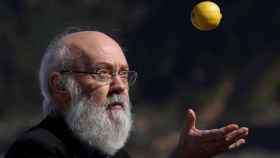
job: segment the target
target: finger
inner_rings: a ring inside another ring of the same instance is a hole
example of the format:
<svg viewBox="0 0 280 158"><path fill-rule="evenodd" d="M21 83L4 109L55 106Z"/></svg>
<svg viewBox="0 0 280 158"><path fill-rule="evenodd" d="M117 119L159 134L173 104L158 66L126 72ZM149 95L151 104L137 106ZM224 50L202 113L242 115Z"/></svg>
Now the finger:
<svg viewBox="0 0 280 158"><path fill-rule="evenodd" d="M231 150L233 149L241 146L241 145L246 143L246 140L244 139L239 139L238 141L232 144L227 148Z"/></svg>
<svg viewBox="0 0 280 158"><path fill-rule="evenodd" d="M235 130L239 128L240 127L236 124L231 124L229 125L228 125L224 127L218 129L204 130L203 129L203 134L208 135L209 137L213 136L222 135L226 135L226 134Z"/></svg>
<svg viewBox="0 0 280 158"><path fill-rule="evenodd" d="M245 139L244 139L248 134L248 128L244 127L237 129L235 129L239 127L237 125L231 126L233 125L229 125L224 128L223 127L224 133L229 132L231 132L226 135L218 135L220 134L213 135L211 136L215 136L214 138L212 137L212 139L208 139L208 141L204 142L204 148L210 149L208 150L210 151L214 151L212 152L218 154L230 149L236 148L245 143ZM231 138L228 140L226 140L226 136L227 136ZM216 129L213 131L218 131ZM217 133L220 133L221 134L220 132L220 131ZM218 129L219 130L220 130L222 129ZM234 131L231 131L232 130Z"/></svg>
<svg viewBox="0 0 280 158"><path fill-rule="evenodd" d="M249 131L250 130L246 127L243 127L230 133L225 136L226 137L226 141L230 141L231 140L235 141L248 135Z"/></svg>
<svg viewBox="0 0 280 158"><path fill-rule="evenodd" d="M195 113L192 109L188 109L187 113L186 124L186 130L188 131L193 128L195 128L196 120L196 114Z"/></svg>
<svg viewBox="0 0 280 158"><path fill-rule="evenodd" d="M204 141L217 141L224 140L225 135L226 135L231 132L239 128L239 126L235 124L232 124L228 125L224 127L218 129L206 130L201 130Z"/></svg>
<svg viewBox="0 0 280 158"><path fill-rule="evenodd" d="M224 131L224 133L228 133L239 128L239 125L235 124L230 124L222 128Z"/></svg>
<svg viewBox="0 0 280 158"><path fill-rule="evenodd" d="M228 149L230 145L234 146L236 146L231 144L237 144L241 143L238 141L242 140L240 141L242 142L246 140L244 139L248 134L248 128L243 127L230 133L230 139L225 138L225 139L217 141L209 142L209 144L213 144L211 145L217 147L215 148Z"/></svg>
<svg viewBox="0 0 280 158"><path fill-rule="evenodd" d="M240 139L234 143L230 145L227 145L227 146L219 144L218 146L214 145L209 146L208 151L212 153L214 155L215 155L228 151L226 150L231 150L239 147L245 143L246 143L246 140L244 139Z"/></svg>

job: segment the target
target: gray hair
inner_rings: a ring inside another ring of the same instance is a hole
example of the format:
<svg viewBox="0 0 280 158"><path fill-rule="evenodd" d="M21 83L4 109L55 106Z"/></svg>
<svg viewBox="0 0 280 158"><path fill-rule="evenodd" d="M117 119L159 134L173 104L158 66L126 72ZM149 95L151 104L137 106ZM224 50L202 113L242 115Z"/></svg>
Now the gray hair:
<svg viewBox="0 0 280 158"><path fill-rule="evenodd" d="M49 88L48 79L49 81L49 76L52 72L61 70L65 68L70 62L70 55L69 50L65 44L64 43L64 38L69 34L67 33L63 33L55 38L49 45L46 50L42 59L39 74L39 79L41 92L43 96L43 105L42 109L45 116L49 114L53 114L57 112L57 110L53 103L51 101L51 93Z"/></svg>

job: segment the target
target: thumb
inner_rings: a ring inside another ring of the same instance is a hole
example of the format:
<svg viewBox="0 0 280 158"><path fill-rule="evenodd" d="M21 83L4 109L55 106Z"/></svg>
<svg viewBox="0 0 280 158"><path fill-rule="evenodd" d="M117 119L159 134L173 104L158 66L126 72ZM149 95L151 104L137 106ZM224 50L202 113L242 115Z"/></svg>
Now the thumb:
<svg viewBox="0 0 280 158"><path fill-rule="evenodd" d="M187 131L193 128L195 128L196 120L196 116L195 112L191 109L188 109L186 119L186 129Z"/></svg>

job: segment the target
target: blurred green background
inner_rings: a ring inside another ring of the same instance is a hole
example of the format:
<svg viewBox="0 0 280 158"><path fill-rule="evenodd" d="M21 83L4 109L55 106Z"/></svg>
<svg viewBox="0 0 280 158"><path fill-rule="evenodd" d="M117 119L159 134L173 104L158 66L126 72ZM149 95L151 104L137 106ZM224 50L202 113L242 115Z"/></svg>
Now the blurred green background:
<svg viewBox="0 0 280 158"><path fill-rule="evenodd" d="M21 132L27 129L42 119L41 110L41 103L42 99L38 85L38 71L41 57L49 42L59 33L72 26L89 26L114 35L123 46L132 69L138 70L139 76L137 83L131 90L131 99L133 103L134 121L135 125L127 148L134 158L155 157L167 157L170 152L177 142L180 130L184 124L186 108L192 108L198 113L198 127L203 129L220 127L233 122L249 127L251 131L247 144L240 149L218 156L220 158L275 158L280 156L279 134L280 130L280 53L280 1L248 0L215 0L220 7L223 14L222 24L216 29L208 32L197 31L190 23L190 14L192 7L200 0L120 0L116 1L98 0L0 0L0 96L1 100L0 109L0 158L2 158L9 146Z"/></svg>

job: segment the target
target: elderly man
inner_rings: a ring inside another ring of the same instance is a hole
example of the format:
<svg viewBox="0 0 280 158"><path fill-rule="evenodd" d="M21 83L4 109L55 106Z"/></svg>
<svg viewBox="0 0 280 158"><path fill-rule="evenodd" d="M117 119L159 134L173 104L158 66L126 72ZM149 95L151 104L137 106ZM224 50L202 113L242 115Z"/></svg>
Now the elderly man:
<svg viewBox="0 0 280 158"><path fill-rule="evenodd" d="M117 158L128 158L130 157L123 148L128 138L132 124L129 95L129 86L133 84L137 77L137 73L129 69L127 61L121 48L115 40L103 33L95 31L80 31L66 34L57 38L51 43L42 60L40 72L40 86L44 97L43 110L46 116L44 120L36 126L27 131L14 143L6 154L6 158L90 158L106 158L110 157ZM209 158L223 152L240 146L245 142L245 138L248 134L248 128L244 127L240 128L237 124L231 124L219 129L204 130L200 130L195 127L196 114L191 110L186 111L186 123L177 146L170 157L179 158Z"/></svg>

